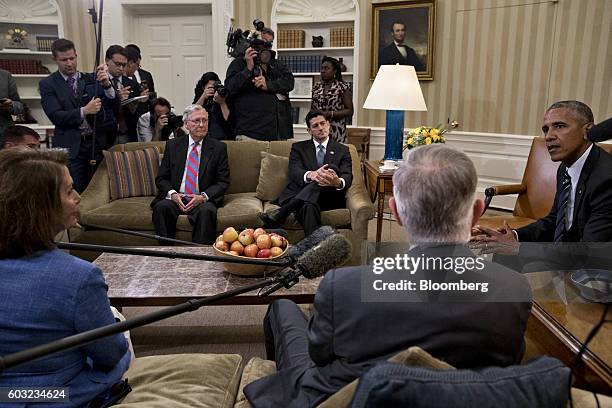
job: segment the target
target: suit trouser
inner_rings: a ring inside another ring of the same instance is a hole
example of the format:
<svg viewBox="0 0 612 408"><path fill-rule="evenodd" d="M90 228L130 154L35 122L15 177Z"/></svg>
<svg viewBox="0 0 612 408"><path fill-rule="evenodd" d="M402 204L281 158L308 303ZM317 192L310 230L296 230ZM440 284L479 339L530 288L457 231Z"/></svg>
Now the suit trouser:
<svg viewBox="0 0 612 408"><path fill-rule="evenodd" d="M300 308L293 301L282 299L273 302L269 307L264 320L264 326L265 342L267 359L275 361L278 370L291 367L297 367L301 366L304 370L314 365L309 355L308 349L307 330L308 320Z"/></svg>
<svg viewBox="0 0 612 408"><path fill-rule="evenodd" d="M90 162L92 158L92 139L81 139L79 150L76 157L69 160L68 168L73 181L73 188L80 194L86 189L95 171L103 158L100 146L96 146L94 154L94 158L96 161L96 165L92 166Z"/></svg>
<svg viewBox="0 0 612 408"><path fill-rule="evenodd" d="M216 223L217 207L212 203L207 201L199 205L187 214L188 220L193 227L192 236L192 241L195 243L205 244L209 245L214 243L216 236ZM179 215L182 214L177 204L171 200L163 199L156 203L153 209L153 221L157 235L170 238L176 238L176 225Z"/></svg>

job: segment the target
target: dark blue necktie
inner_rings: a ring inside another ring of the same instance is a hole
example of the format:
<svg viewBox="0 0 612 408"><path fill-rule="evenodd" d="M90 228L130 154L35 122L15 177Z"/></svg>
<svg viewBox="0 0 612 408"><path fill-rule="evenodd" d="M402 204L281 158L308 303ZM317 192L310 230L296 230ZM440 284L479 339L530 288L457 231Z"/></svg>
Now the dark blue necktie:
<svg viewBox="0 0 612 408"><path fill-rule="evenodd" d="M323 166L324 162L325 152L325 148L323 144L319 144L318 146L318 150L316 155L317 163L319 167Z"/></svg>
<svg viewBox="0 0 612 408"><path fill-rule="evenodd" d="M554 242L559 242L563 241L564 234L566 230L566 225L567 207L571 192L571 179L567 171L567 168L565 168L558 202L557 209L556 225L554 237Z"/></svg>

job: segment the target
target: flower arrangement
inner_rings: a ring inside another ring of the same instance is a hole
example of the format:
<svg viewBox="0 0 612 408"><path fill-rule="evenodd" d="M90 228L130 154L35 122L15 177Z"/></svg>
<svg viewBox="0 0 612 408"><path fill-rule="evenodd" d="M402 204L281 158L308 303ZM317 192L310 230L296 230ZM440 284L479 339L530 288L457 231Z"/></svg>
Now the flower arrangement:
<svg viewBox="0 0 612 408"><path fill-rule="evenodd" d="M448 130L447 126L438 125L434 127L419 126L410 130L407 135L403 150L434 143L445 143L446 141L444 135Z"/></svg>

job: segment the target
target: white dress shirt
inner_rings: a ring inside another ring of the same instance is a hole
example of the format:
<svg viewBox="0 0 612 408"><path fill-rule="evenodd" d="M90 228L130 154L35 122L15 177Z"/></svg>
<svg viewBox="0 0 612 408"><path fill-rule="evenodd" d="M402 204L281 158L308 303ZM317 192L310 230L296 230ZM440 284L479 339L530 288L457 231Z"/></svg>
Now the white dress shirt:
<svg viewBox="0 0 612 408"><path fill-rule="evenodd" d="M571 166L567 167L567 171L571 179L571 191L566 208L566 212L567 211L565 220L566 222L566 230L569 230L572 225L576 191L577 185L584 165L593 146L592 143L587 149Z"/></svg>
<svg viewBox="0 0 612 408"><path fill-rule="evenodd" d="M407 57L407 53L406 48L405 48L403 43L399 43L395 41L394 42L395 46L403 57L405 60Z"/></svg>
<svg viewBox="0 0 612 408"><path fill-rule="evenodd" d="M315 146L315 156L318 151L318 147L321 143L324 146L324 150L326 154L327 152L327 147L329 140L329 136L324 142L320 143L315 140L314 138L311 139ZM311 181L307 178L308 174L312 171L306 171L303 177L305 183L310 183ZM345 186L345 181L343 178L339 177L339 178L341 182L341 187L336 189L338 190L342 190Z"/></svg>

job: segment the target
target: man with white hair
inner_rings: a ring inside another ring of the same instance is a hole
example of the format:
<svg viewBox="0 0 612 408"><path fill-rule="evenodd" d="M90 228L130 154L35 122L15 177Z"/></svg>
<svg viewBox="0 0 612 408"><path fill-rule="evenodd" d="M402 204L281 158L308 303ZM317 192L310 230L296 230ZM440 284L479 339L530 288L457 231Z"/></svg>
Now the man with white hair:
<svg viewBox="0 0 612 408"><path fill-rule="evenodd" d="M314 407L348 383L359 377L376 363L412 346L419 346L434 356L458 368L474 368L488 366L506 366L520 362L524 348L523 336L531 304L531 291L524 276L502 266L488 264L473 254L467 247L471 229L482 212L484 203L475 197L477 177L474 165L464 153L443 145L430 145L411 150L407 161L393 174L394 195L389 204L398 224L404 227L411 248L383 260L385 266L395 259L421 262L419 267L409 270L399 262L383 270L376 270L377 257L372 265L343 268L329 271L320 283L313 304L313 314L309 321L294 302L279 299L270 305L264 321L267 357L276 361L278 372L247 385L243 391L253 408L276 406ZM439 289L410 288L409 281L416 282L426 281ZM453 263L454 267L439 266L423 267L438 259ZM479 283L485 289L477 293L468 292ZM394 283L394 289L382 290L384 283ZM465 286L465 290L441 289Z"/></svg>
<svg viewBox="0 0 612 408"><path fill-rule="evenodd" d="M183 116L184 125L188 132L188 136L171 139L166 144L164 155L156 180L158 194L151 204L153 211L153 220L157 234L164 237L176 238L176 225L179 215L185 214L193 227L192 242L204 244L212 244L216 236L216 221L217 207L222 203L224 194L229 185L229 170L227 148L225 144L207 136L208 130L208 113L201 105L188 105L185 110Z"/></svg>

